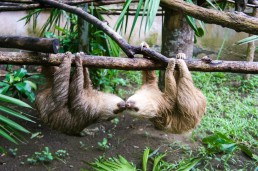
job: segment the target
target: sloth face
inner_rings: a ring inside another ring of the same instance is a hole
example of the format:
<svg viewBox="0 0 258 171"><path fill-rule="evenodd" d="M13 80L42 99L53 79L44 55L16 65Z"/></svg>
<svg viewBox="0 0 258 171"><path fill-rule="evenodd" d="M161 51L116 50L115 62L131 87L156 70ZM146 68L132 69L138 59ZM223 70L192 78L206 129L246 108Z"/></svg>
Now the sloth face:
<svg viewBox="0 0 258 171"><path fill-rule="evenodd" d="M162 98L161 92L155 88L147 86L149 87L147 88L143 87L132 96L128 98L125 105L126 107L126 112L131 115L142 118L152 118L157 116L158 106L159 108L157 101L161 96Z"/></svg>
<svg viewBox="0 0 258 171"><path fill-rule="evenodd" d="M98 108L101 109L100 114L100 119L103 120L107 120L115 118L118 115L122 113L125 109L125 101L123 100L119 97L115 95L106 93L101 93L101 98L99 103Z"/></svg>

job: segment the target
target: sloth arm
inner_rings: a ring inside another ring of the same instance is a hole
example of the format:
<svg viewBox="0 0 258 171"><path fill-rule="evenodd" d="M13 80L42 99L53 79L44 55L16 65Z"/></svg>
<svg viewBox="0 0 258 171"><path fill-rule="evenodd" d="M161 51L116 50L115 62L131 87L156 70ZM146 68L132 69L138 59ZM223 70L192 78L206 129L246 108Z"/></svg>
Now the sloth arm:
<svg viewBox="0 0 258 171"><path fill-rule="evenodd" d="M68 100L69 82L70 77L71 61L71 53L67 53L59 67L54 67L55 71L53 75L53 80L51 92L52 97L54 102L55 102L56 106L62 107L67 104Z"/></svg>
<svg viewBox="0 0 258 171"><path fill-rule="evenodd" d="M169 103L171 106L171 108L174 108L175 102L175 100L177 96L177 86L176 81L174 76L175 64L175 59L171 58L168 63L168 65L166 69L165 76L165 85L164 92L169 101Z"/></svg>
<svg viewBox="0 0 258 171"><path fill-rule="evenodd" d="M155 71L153 70L149 71L142 71L142 85L147 84L156 84L157 80L156 79Z"/></svg>
<svg viewBox="0 0 258 171"><path fill-rule="evenodd" d="M200 92L195 88L192 79L191 74L186 64L183 59L178 59L177 62L179 69L178 83L177 92L177 106L182 115L191 115L195 116L200 107L200 103L202 103L202 99L198 98L201 96L199 96Z"/></svg>
<svg viewBox="0 0 258 171"><path fill-rule="evenodd" d="M82 62L80 58L79 54L76 54L75 61L76 68L71 80L69 93L70 107L74 109L76 109L78 105L79 105L83 102L82 101L84 94L84 78L83 71Z"/></svg>

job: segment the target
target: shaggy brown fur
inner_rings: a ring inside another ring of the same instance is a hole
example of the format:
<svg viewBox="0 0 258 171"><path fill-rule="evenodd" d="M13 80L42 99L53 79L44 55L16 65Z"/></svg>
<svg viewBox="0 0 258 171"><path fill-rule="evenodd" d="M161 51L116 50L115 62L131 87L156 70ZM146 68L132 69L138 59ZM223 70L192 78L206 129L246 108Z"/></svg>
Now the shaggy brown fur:
<svg viewBox="0 0 258 171"><path fill-rule="evenodd" d="M206 106L206 102L205 98L201 92L196 88L195 88L192 80L191 75L183 59L170 59L170 60L166 69L165 78L165 87L164 92L161 92L158 87L156 77L154 71L142 71L142 86L134 95L129 98L126 102L127 111L134 116L146 118L150 119L158 129L165 130L174 133L183 133L188 131L192 129L199 123L202 116L204 115ZM175 71L175 65L177 65L180 71Z"/></svg>
<svg viewBox="0 0 258 171"><path fill-rule="evenodd" d="M87 126L97 121L111 119L117 114L121 112L125 109L125 102L120 98L112 94L104 93L93 89L89 76L87 68L82 68L82 62L80 58L80 54L77 54L75 59L76 65L75 72L70 82L71 58L72 54L68 52L62 63L59 67L47 67L43 69L43 73L47 76L47 83L45 88L37 94L36 101L36 107L39 111L41 120L46 124L50 125L51 128L56 129L68 134L78 134Z"/></svg>

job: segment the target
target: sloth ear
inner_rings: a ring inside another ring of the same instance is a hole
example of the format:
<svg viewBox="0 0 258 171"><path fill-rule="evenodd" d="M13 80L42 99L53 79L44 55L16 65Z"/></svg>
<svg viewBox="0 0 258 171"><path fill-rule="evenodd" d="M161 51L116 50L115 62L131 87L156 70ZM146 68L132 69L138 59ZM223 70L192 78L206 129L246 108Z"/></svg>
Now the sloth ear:
<svg viewBox="0 0 258 171"><path fill-rule="evenodd" d="M156 79L155 71L153 70L151 71L142 71L142 84L156 84L157 80Z"/></svg>

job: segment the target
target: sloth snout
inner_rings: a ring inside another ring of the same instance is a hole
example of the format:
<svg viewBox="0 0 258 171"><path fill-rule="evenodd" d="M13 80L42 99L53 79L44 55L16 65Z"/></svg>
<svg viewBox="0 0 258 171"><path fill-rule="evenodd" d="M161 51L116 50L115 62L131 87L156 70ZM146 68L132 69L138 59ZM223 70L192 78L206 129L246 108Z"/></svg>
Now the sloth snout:
<svg viewBox="0 0 258 171"><path fill-rule="evenodd" d="M139 111L139 108L135 106L135 101L127 101L125 105L127 109L137 111L135 112Z"/></svg>
<svg viewBox="0 0 258 171"><path fill-rule="evenodd" d="M116 114L117 114L125 110L126 109L126 105L124 101L122 101L118 103L117 106L119 108L113 111L115 115Z"/></svg>
<svg viewBox="0 0 258 171"><path fill-rule="evenodd" d="M124 101L122 101L116 105L119 107L117 108L121 109L125 109L126 107L126 105Z"/></svg>

